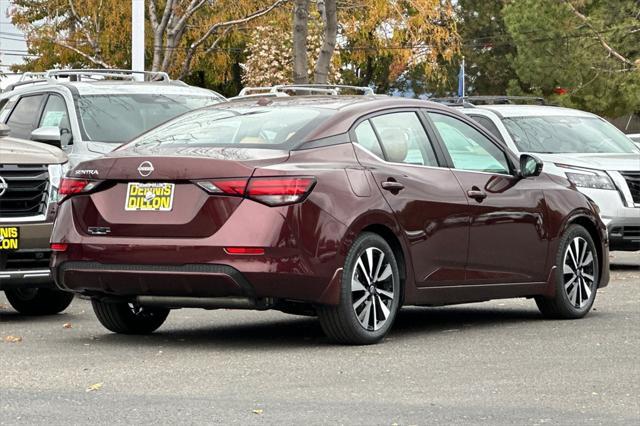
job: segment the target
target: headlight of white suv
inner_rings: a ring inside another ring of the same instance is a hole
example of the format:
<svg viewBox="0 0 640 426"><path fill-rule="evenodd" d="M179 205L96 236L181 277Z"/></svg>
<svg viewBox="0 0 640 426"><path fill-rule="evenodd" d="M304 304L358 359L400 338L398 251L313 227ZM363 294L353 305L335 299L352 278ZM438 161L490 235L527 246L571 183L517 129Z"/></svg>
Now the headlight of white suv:
<svg viewBox="0 0 640 426"><path fill-rule="evenodd" d="M616 190L616 188L609 176L605 172L596 170L582 169L564 166L564 165L557 164L555 165L565 170L566 178L577 187L585 188L609 190Z"/></svg>

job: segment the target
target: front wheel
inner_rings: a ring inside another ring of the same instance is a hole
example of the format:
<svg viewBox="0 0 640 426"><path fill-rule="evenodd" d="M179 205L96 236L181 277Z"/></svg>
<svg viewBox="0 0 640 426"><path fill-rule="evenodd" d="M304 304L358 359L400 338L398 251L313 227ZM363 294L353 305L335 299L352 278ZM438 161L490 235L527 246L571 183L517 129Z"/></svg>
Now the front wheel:
<svg viewBox="0 0 640 426"><path fill-rule="evenodd" d="M318 306L318 316L324 332L331 338L341 343L350 344L374 344L385 336L394 322L400 303L400 278L396 258L389 244L379 235L371 233L363 233L355 241L346 258L342 279L340 303L336 306Z"/></svg>
<svg viewBox="0 0 640 426"><path fill-rule="evenodd" d="M584 317L590 310L594 302L598 286L599 274L599 264L597 252L592 237L585 228L579 225L572 225L567 230L560 242L558 252L556 256L556 289L554 298L536 297L537 305L544 317L566 319L575 319Z"/></svg>
<svg viewBox="0 0 640 426"><path fill-rule="evenodd" d="M104 327L113 332L123 334L150 334L162 325L166 319L169 313L169 309L141 307L131 303L123 302L102 301L94 298L92 302L93 309L99 321Z"/></svg>
<svg viewBox="0 0 640 426"><path fill-rule="evenodd" d="M63 311L69 306L73 299L74 294L54 289L42 288L21 288L19 289L11 289L5 290L5 294L9 302L14 309L20 313L26 315L52 315Z"/></svg>

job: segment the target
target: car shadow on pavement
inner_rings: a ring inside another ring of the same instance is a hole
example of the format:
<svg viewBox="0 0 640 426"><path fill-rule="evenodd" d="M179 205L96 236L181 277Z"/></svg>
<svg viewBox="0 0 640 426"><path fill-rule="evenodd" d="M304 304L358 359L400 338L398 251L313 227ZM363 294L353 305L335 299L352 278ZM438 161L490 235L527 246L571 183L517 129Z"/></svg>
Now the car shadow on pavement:
<svg viewBox="0 0 640 426"><path fill-rule="evenodd" d="M127 345L131 344L169 347L202 346L237 348L262 350L316 346L335 346L335 343L326 338L316 318L291 316L263 322L217 325L213 323L208 326L176 328L171 326L170 319L166 326L151 335L141 337L112 334L104 334L96 337L104 344L115 345ZM468 307L454 307L432 308L416 307L406 308L401 311L388 337L392 338L409 338L413 335L427 335L460 330L467 327L476 330L482 327L499 327L508 323L538 322L543 320L537 309L504 309L493 307Z"/></svg>

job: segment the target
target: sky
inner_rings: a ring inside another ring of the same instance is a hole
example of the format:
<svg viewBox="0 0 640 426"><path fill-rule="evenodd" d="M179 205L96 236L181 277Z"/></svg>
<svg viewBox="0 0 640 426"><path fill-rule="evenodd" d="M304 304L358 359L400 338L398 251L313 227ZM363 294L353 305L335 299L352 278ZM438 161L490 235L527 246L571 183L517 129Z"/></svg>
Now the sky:
<svg viewBox="0 0 640 426"><path fill-rule="evenodd" d="M12 2L11 0L0 0L0 70L5 73L10 71L8 68L9 65L22 62L22 58L21 54L26 53L26 45L22 33L13 26L7 16L8 10Z"/></svg>

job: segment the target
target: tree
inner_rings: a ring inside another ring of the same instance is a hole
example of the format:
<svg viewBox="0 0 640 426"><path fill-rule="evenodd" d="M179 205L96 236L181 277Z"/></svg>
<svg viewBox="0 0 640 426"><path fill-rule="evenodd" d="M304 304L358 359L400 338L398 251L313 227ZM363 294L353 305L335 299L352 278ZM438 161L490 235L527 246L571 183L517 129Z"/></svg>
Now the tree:
<svg viewBox="0 0 640 426"><path fill-rule="evenodd" d="M308 83L308 62L307 48L308 26L309 4L309 0L295 0L293 12L293 82L296 84L304 84Z"/></svg>
<svg viewBox="0 0 640 426"><path fill-rule="evenodd" d="M123 0L16 0L10 11L13 23L26 33L30 53L36 54L39 58L27 61L23 69L44 69L56 66L88 66L109 68L116 67L129 67L130 57L131 11L126 2L123 8ZM289 1L282 0L147 0L147 16L151 31L147 32L153 47L151 51L151 70L156 71L165 71L182 78L190 73L193 63L214 52L219 44L235 30L244 28L248 24L270 13Z"/></svg>
<svg viewBox="0 0 640 426"><path fill-rule="evenodd" d="M613 2L602 0L520 0L508 2L503 11L505 23L517 49L513 64L521 84L528 92L539 93L562 105L588 110L606 116L613 117L640 110L640 4L634 0L620 0Z"/></svg>
<svg viewBox="0 0 640 426"><path fill-rule="evenodd" d="M344 0L339 7L340 37L347 41L339 47L345 83L375 87L378 92L389 92L403 85L413 77L424 78L430 84L439 84L447 78L448 66L459 51L460 43L454 13L454 8L451 0L370 0L365 7L359 0ZM421 81L413 87L425 91L427 86L426 82Z"/></svg>

